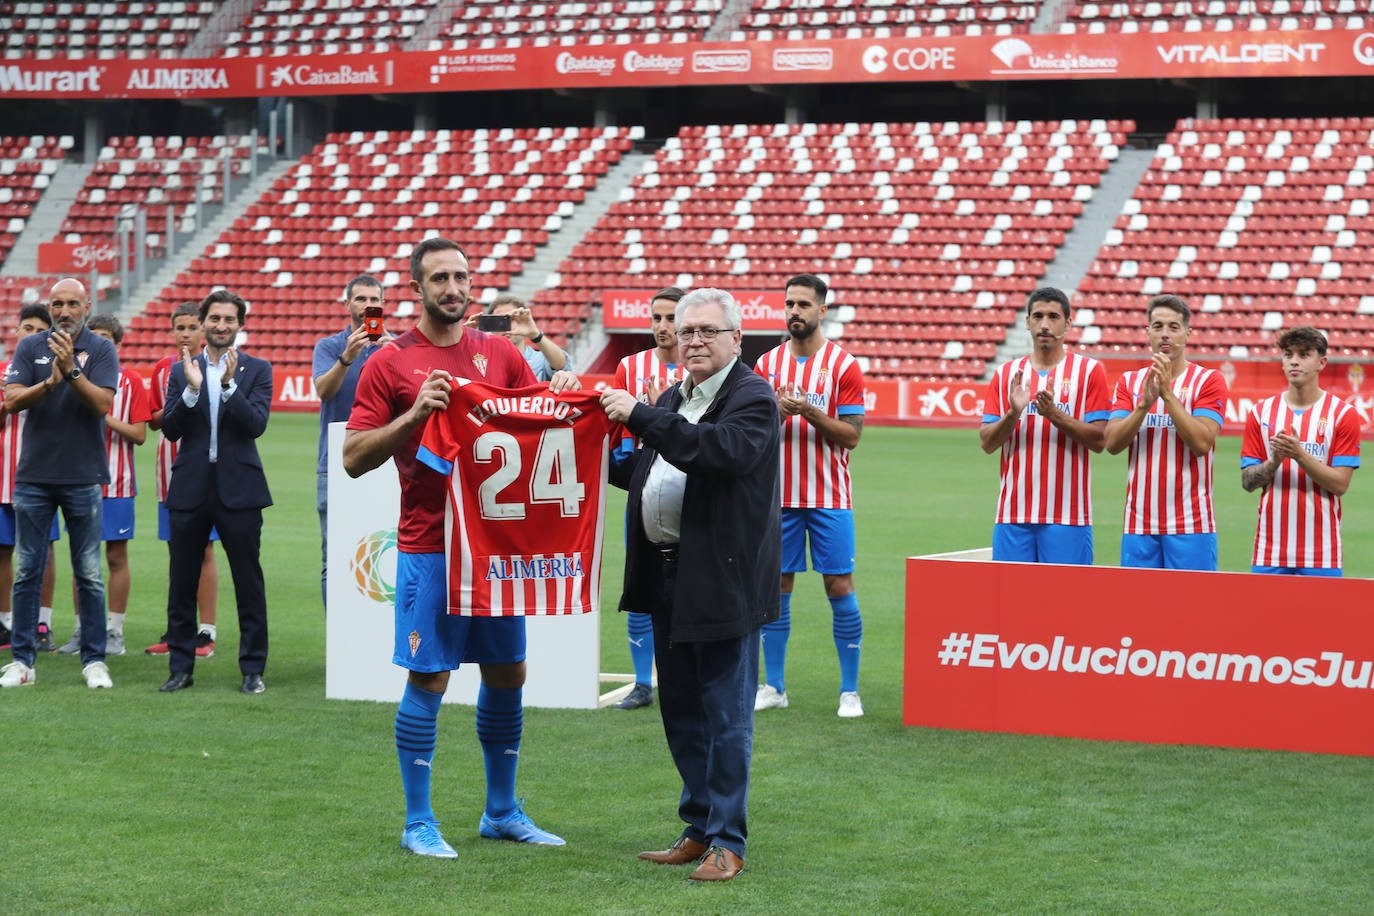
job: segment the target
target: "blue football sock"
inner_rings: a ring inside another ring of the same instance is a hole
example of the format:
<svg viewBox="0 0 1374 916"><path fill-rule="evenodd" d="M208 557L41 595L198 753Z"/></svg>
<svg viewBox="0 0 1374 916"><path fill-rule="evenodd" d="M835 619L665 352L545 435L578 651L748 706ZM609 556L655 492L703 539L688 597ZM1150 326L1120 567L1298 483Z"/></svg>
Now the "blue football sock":
<svg viewBox="0 0 1374 916"><path fill-rule="evenodd" d="M437 735L437 719L442 696L407 682L395 719L395 740L406 807L406 825L435 821L430 795L432 764Z"/></svg>
<svg viewBox="0 0 1374 916"><path fill-rule="evenodd" d="M651 615L646 613L631 612L627 613L627 624L629 647L633 665L636 683L648 686L652 686L652 675L654 656L654 641Z"/></svg>
<svg viewBox="0 0 1374 916"><path fill-rule="evenodd" d="M777 621L763 625L761 632L761 646L764 657L766 682L780 692L785 692L785 665L787 646L790 633L790 609L791 593L783 592L780 596L780 615Z"/></svg>
<svg viewBox="0 0 1374 916"><path fill-rule="evenodd" d="M856 593L851 593L845 596L829 599L833 613L832 633L837 651L841 676L841 692L857 691L862 635L862 623Z"/></svg>
<svg viewBox="0 0 1374 916"><path fill-rule="evenodd" d="M516 806L516 776L523 724L522 688L492 688L484 683L480 686L476 710L476 728L484 759L487 779L486 811L487 817L498 820L513 811Z"/></svg>

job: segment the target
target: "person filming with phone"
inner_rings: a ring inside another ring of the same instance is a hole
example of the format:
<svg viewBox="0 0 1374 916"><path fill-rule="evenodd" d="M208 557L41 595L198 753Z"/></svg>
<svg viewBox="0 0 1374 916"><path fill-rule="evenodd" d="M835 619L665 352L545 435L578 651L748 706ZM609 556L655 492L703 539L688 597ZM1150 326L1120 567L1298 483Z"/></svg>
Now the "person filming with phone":
<svg viewBox="0 0 1374 916"><path fill-rule="evenodd" d="M312 363L312 379L320 404L320 424L317 465L317 504L321 533L321 597L327 611L327 454L328 428L331 423L347 421L353 405L358 380L368 359L393 337L383 327L385 293L379 280L372 276L364 274L351 279L345 287L343 297L350 323L344 330L321 339L315 345Z"/></svg>
<svg viewBox="0 0 1374 916"><path fill-rule="evenodd" d="M507 337L522 354L539 381L551 381L554 372L567 368L569 361L568 354L542 333L525 303L520 297L508 293L499 295L484 306L481 314L469 319L467 325L487 333L499 333Z"/></svg>

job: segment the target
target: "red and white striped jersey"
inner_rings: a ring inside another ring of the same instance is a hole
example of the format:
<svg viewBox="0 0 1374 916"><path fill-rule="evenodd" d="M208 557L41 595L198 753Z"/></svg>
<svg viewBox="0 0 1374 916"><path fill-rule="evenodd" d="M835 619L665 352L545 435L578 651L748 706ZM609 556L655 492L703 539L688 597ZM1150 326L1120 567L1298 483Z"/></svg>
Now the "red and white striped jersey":
<svg viewBox="0 0 1374 916"><path fill-rule="evenodd" d="M1215 533L1216 527L1213 506L1213 477L1214 449L1198 457L1184 443L1162 401L1158 398L1147 414L1129 448L1127 490L1124 517L1124 534L1136 535ZM1181 376L1173 380L1173 390L1189 416L1209 419L1223 426L1228 387L1220 373L1190 362ZM1128 416L1140 403L1141 391L1151 366L1123 373L1116 386L1111 417L1113 421Z"/></svg>
<svg viewBox="0 0 1374 916"><path fill-rule="evenodd" d="M1343 565L1340 533L1341 499L1317 486L1293 459L1280 462L1272 481L1261 493L1252 564L1256 566L1339 568ZM1264 463L1271 454L1270 440L1278 433L1289 429L1306 451L1331 467L1359 467L1361 421L1356 410L1345 401L1325 391L1314 405L1298 413L1288 406L1286 392L1257 403L1247 421L1241 457L1242 468Z"/></svg>
<svg viewBox="0 0 1374 916"><path fill-rule="evenodd" d="M783 422L780 459L783 508L852 509L852 487L849 466L849 449L835 445L800 416L790 416ZM813 356L801 359L792 355L787 342L763 355L755 364L755 372L767 380L774 391L784 390L805 398L832 418L851 415L863 415L865 411L865 388L862 370L853 356L832 341L825 341Z"/></svg>
<svg viewBox="0 0 1374 916"><path fill-rule="evenodd" d="M995 423L1008 413L1011 380L1020 378L1031 398L1001 452L999 492L995 522L1001 524L1092 525L1090 450L1056 428L1036 411L1035 394L1048 387L1059 409L1083 422L1107 421L1110 414L1110 393L1104 367L1096 360L1069 351L1055 368L1042 373L1034 368L1029 356L1011 360L999 367L986 391L983 423Z"/></svg>
<svg viewBox="0 0 1374 916"><path fill-rule="evenodd" d="M648 403L648 389L650 381L657 381L660 392L684 379L684 371L680 365L663 363L658 357L656 347L623 357L617 366L614 378L614 387L628 391L643 403ZM638 446L637 438L625 430L624 438L633 441Z"/></svg>
<svg viewBox="0 0 1374 916"><path fill-rule="evenodd" d="M22 432L25 412L14 414L7 414L0 430L0 503L12 504L15 480L22 441ZM8 369L8 362L0 363L0 373ZM4 403L3 386L0 386L0 404Z"/></svg>
<svg viewBox="0 0 1374 916"><path fill-rule="evenodd" d="M109 498L128 498L136 495L134 456L134 443L115 432L107 426L105 430L105 443L111 482L102 486L102 496ZM121 373L115 395L108 415L125 423L147 422L150 418L149 397L141 375L131 368L121 367Z"/></svg>
<svg viewBox="0 0 1374 916"><path fill-rule="evenodd" d="M598 610L609 443L615 424L604 414L597 390L553 392L544 384L510 390L457 380L447 410L430 414L415 459L448 477L445 543L449 581L449 614L469 616L533 616L578 614Z"/></svg>
<svg viewBox="0 0 1374 916"><path fill-rule="evenodd" d="M155 485L158 502L165 502L172 466L178 452L178 444L169 440L159 431L156 448L155 465ZM150 405L152 410L160 410L165 403L168 383L172 365L179 360L176 356L170 355L161 359L154 368L150 399L155 402Z"/></svg>

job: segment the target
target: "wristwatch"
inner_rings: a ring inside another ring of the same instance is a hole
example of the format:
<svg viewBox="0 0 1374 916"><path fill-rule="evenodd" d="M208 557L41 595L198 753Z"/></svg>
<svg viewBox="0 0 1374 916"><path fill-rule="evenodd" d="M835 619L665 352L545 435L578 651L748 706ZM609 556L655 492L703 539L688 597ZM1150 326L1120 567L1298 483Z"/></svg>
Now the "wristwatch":
<svg viewBox="0 0 1374 916"><path fill-rule="evenodd" d="M535 345L538 345L544 338L545 334L541 331L535 336L530 338L530 342Z"/></svg>
<svg viewBox="0 0 1374 916"><path fill-rule="evenodd" d="M73 382L82 376L82 372L80 368L74 366L65 376L66 379Z"/></svg>

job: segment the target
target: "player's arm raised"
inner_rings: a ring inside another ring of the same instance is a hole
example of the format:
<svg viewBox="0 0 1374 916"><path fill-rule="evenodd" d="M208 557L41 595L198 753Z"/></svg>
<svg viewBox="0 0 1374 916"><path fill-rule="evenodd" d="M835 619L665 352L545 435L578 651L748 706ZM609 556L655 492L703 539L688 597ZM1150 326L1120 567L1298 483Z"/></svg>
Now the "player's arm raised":
<svg viewBox="0 0 1374 916"><path fill-rule="evenodd" d="M411 407L384 426L372 429L350 429L346 431L342 458L345 471L354 478L378 467L404 446L414 430L423 424L434 411L444 409L448 406L451 374L442 370L432 370L421 386Z"/></svg>

